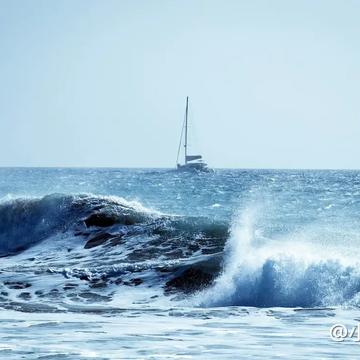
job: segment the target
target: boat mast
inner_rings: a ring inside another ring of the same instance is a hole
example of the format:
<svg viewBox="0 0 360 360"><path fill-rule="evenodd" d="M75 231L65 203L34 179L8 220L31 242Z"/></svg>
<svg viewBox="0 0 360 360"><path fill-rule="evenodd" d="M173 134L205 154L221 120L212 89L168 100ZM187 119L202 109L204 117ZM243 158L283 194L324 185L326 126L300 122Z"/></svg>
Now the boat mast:
<svg viewBox="0 0 360 360"><path fill-rule="evenodd" d="M185 123L185 141L184 145L185 151L185 164L187 164L187 146L188 128L188 97L187 95L186 102L186 106Z"/></svg>

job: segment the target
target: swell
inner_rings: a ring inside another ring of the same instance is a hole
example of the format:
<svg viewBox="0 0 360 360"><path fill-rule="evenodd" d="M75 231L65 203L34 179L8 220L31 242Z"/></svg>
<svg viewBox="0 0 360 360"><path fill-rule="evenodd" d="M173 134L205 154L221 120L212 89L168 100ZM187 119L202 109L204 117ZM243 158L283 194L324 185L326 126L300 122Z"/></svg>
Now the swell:
<svg viewBox="0 0 360 360"><path fill-rule="evenodd" d="M205 218L167 215L152 211L135 202L129 202L121 198L86 194L69 195L53 194L39 198L20 198L0 203L0 255L4 257L0 270L0 307L25 311L41 311L43 305L50 305L55 309L81 304L115 301L120 286L125 290L132 286L143 286L168 295L176 293L189 294L211 285L220 271L222 258L221 254L228 235L228 225Z"/></svg>
<svg viewBox="0 0 360 360"><path fill-rule="evenodd" d="M65 298L68 290L73 298L92 296L94 301L107 292L107 299L111 301L115 286L137 286L142 284L161 289L167 294L182 294L191 304L206 307L230 306L281 307L309 307L347 305L360 306L360 288L359 251L355 248L350 251L351 255L346 257L342 252L349 245L339 242L334 250L323 244L305 242L294 234L288 239L266 239L259 235L256 212L246 209L239 218L234 220L229 230L228 224L201 217L185 217L162 214L145 208L139 203L127 201L121 198L86 194L69 195L53 194L39 198L20 198L0 203L0 255L10 257L27 249L31 255L17 259L15 269L12 261L2 274L4 292L30 287L36 271L36 282L41 282L41 278L56 278L62 289L59 293ZM59 288L31 292L32 297L54 297ZM321 237L330 236L319 226L314 231ZM39 245L31 252L34 245ZM59 244L52 249L54 243Z"/></svg>
<svg viewBox="0 0 360 360"><path fill-rule="evenodd" d="M4 256L18 252L25 249L51 235L57 232L66 230L72 224L73 202L71 197L63 196L54 195L41 198L25 199L27 198L20 198L0 203L0 256Z"/></svg>
<svg viewBox="0 0 360 360"><path fill-rule="evenodd" d="M118 197L87 194L66 195L62 194L52 194L39 198L18 198L0 203L0 256L12 255L31 247L46 239L54 237L59 234L65 234L69 237L77 237L83 239L84 249L90 249L102 245L123 245L129 237L142 236L142 240L146 239L147 247L139 249L137 260L150 258L160 255L159 250L173 257L179 257L188 255L201 249L205 254L208 247L210 252L220 251L225 242L228 232L227 224L211 221L205 218L197 218L166 215L147 209L137 202L130 202ZM175 250L188 248L188 253L179 250L177 256Z"/></svg>

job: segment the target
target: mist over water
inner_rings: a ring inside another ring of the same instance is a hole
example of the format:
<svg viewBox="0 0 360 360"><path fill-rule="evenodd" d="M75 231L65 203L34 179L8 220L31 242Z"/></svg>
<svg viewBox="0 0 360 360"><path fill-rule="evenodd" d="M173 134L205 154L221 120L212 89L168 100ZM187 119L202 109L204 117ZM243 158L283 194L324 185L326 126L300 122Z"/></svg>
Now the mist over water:
<svg viewBox="0 0 360 360"><path fill-rule="evenodd" d="M62 332L74 318L76 325L67 329L74 334L84 329L79 338L74 338L59 346L69 346L66 358L86 358L91 354L100 358L139 357L140 346L126 344L141 336L142 346L149 348L143 357L156 356L162 338L169 337L183 342L181 351L175 347L167 347L164 351L170 356L197 356L205 348L212 357L226 356L225 348L240 349L253 341L255 330L267 336L257 340L263 356L268 356L266 348L269 344L281 351L296 351L301 358L317 351L335 353L329 345L328 331L334 318L339 322L356 318L360 299L359 243L360 173L353 171L316 171L218 170L211 174L189 174L163 170L81 169L0 169L0 308L1 332L6 333L11 325L9 316L15 319L21 314L30 327L35 324L48 333L57 325ZM53 343L34 340L35 335L20 322L16 323L17 331L27 339L21 345L10 335L7 347L0 348L8 358L15 358L25 351L32 358L49 355ZM293 337L312 332L316 341L309 348L298 348ZM214 348L212 332L231 333L236 337L229 344L227 336L219 336ZM81 342L91 342L90 352L78 352ZM98 330L87 329L87 323L98 324ZM268 338L268 333L278 334L280 340ZM106 352L97 345L104 342L108 345Z"/></svg>

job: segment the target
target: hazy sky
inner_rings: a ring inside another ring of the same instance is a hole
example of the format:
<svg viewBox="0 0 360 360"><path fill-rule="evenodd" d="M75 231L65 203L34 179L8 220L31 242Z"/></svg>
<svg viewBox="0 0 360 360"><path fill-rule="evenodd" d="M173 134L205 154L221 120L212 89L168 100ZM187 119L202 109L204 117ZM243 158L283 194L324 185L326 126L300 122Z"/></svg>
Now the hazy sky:
<svg viewBox="0 0 360 360"><path fill-rule="evenodd" d="M0 0L0 166L71 166L174 167L185 104L185 96L190 95L192 134L196 133L195 152L201 151L210 166L250 168L360 168L360 0L299 0L295 1L222 0L216 1L178 0L174 1L140 0L57 0Z"/></svg>

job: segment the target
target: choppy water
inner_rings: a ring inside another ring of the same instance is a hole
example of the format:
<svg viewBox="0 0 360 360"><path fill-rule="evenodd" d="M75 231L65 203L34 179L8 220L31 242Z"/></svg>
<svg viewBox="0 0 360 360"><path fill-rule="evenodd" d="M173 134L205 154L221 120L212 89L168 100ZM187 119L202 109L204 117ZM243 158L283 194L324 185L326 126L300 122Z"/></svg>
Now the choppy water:
<svg viewBox="0 0 360 360"><path fill-rule="evenodd" d="M0 357L8 359L97 359L220 358L325 358L354 359L359 350L360 343L354 338L338 343L330 338L329 331L332 325L339 323L351 328L358 324L360 299L360 171L309 171L219 170L209 174L188 174L165 170L95 169L0 169Z"/></svg>

